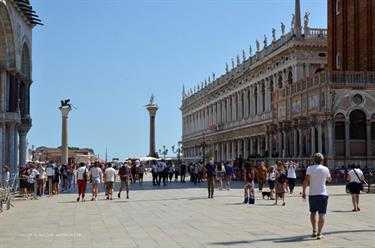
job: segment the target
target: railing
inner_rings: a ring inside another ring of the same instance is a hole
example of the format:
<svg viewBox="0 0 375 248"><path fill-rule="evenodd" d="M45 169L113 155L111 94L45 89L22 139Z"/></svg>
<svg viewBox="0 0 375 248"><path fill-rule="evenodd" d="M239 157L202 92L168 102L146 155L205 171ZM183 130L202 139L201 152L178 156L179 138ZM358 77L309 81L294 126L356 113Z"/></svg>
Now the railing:
<svg viewBox="0 0 375 248"><path fill-rule="evenodd" d="M281 89L274 91L273 94L274 99L282 97L290 96L302 92L309 90L314 87L320 85L327 84L338 85L342 85L361 86L366 87L370 85L375 85L375 72L359 72L347 71L343 72L337 71L325 71L313 76L297 82L291 85L287 85Z"/></svg>
<svg viewBox="0 0 375 248"><path fill-rule="evenodd" d="M328 34L328 33L327 29L315 28L309 28L305 29L305 36L309 37L326 38L327 38Z"/></svg>

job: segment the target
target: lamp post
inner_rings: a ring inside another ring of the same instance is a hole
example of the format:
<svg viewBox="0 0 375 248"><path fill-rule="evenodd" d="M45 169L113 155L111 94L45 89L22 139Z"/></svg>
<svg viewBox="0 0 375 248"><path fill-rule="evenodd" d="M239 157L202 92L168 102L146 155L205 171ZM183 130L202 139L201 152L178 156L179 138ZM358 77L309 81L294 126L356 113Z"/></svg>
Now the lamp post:
<svg viewBox="0 0 375 248"><path fill-rule="evenodd" d="M159 154L163 155L163 159L165 160L165 157L168 153L168 148L167 150L164 144L163 146L163 150L159 149Z"/></svg>
<svg viewBox="0 0 375 248"><path fill-rule="evenodd" d="M179 167L180 165L180 161L182 150L181 146L181 142L179 140L178 144L178 148L176 150L175 145L172 145L172 152L176 154L177 154L178 164Z"/></svg>

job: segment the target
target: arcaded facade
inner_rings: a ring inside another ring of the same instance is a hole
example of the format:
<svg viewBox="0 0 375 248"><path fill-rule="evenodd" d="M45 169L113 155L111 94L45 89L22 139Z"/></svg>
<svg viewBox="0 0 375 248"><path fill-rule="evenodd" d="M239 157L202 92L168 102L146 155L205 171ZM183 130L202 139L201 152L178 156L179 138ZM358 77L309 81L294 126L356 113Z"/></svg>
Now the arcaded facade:
<svg viewBox="0 0 375 248"><path fill-rule="evenodd" d="M271 44L267 44L266 37L261 50L258 41L256 53L248 58L244 54L241 62L237 59L237 65L223 76L193 90L183 93L182 116L183 129L182 140L184 157L194 159L213 156L215 160L230 160L240 157L256 160L265 159L273 163L277 160L297 159L304 164L308 163L313 152L322 152L326 156L328 166L340 166L353 162L369 165L375 161L375 126L374 122L375 100L375 74L370 71L341 71L327 69L328 53L328 33L326 29L309 27L309 13L304 14L304 23L301 25L300 2L296 0L296 7L291 31L285 34L285 24L281 26L281 37L276 39L274 30Z"/></svg>
<svg viewBox="0 0 375 248"><path fill-rule="evenodd" d="M17 171L17 165L25 165L26 160L27 140L27 134L32 125L32 120L30 116L30 87L32 83L32 30L35 25L41 24L35 13L32 9L28 0L1 0L0 3L0 112L0 165L9 164L13 173Z"/></svg>

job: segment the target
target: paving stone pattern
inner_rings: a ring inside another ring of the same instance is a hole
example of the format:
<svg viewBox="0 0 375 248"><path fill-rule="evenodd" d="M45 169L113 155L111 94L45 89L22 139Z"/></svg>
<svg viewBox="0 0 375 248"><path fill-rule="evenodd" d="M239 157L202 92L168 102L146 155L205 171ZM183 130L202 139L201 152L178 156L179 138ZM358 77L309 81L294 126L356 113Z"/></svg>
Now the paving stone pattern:
<svg viewBox="0 0 375 248"><path fill-rule="evenodd" d="M88 201L76 203L76 194L63 194L52 197L44 197L38 200L16 201L14 208L0 215L0 248L10 247L15 248L25 247L32 248L57 247L55 248L86 247L114 248L121 247L304 247L375 247L375 194L362 194L360 201L361 212L352 213L351 196L344 193L344 186L329 186L330 197L323 241L309 238L311 231L309 220L308 203L303 201L298 194L302 190L298 186L293 195L287 195L286 206L272 206L272 201L262 199L261 194L257 192L256 205L245 205L241 203L243 194L242 182L236 182L232 191L220 191L215 189L215 199L207 199L206 182L196 186L190 183L171 183L167 186L154 187L148 180L143 186L135 185L129 199L117 199L117 194L113 201L105 200L102 192L97 202ZM92 198L90 193L86 199Z"/></svg>

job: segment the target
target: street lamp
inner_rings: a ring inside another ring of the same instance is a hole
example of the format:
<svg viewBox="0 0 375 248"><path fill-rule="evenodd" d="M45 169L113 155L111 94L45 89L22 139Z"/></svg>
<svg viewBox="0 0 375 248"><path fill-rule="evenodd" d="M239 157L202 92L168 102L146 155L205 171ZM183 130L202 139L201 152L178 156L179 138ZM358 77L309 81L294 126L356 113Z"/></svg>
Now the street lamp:
<svg viewBox="0 0 375 248"><path fill-rule="evenodd" d="M167 150L164 144L163 146L163 150L159 149L159 154L163 155L163 159L165 160L165 157L168 153L168 148Z"/></svg>
<svg viewBox="0 0 375 248"><path fill-rule="evenodd" d="M175 150L175 145L172 145L172 152L176 154L177 154L178 164L179 167L180 163L180 159L182 151L181 143L179 140L178 144L178 148L176 149Z"/></svg>

